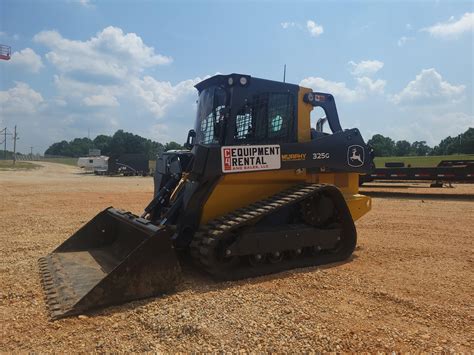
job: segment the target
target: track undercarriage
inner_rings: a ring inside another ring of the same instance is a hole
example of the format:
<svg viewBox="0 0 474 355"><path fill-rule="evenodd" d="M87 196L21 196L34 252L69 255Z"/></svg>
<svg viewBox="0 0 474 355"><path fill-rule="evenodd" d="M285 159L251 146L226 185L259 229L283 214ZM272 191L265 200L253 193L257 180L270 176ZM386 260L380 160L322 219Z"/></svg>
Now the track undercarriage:
<svg viewBox="0 0 474 355"><path fill-rule="evenodd" d="M346 260L351 254L356 246L356 231L348 208L340 191L332 185L301 184L211 221L202 227L196 234L191 246L191 254L197 263L212 275L219 279L230 280L258 276L295 268L313 266Z"/></svg>

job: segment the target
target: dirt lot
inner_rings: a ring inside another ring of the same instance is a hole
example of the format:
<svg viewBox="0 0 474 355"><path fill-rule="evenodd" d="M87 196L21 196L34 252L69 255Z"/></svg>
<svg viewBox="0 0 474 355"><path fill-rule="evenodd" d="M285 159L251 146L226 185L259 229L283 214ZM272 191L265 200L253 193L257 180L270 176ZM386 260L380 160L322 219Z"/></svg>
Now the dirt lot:
<svg viewBox="0 0 474 355"><path fill-rule="evenodd" d="M0 351L180 351L236 350L257 351L364 351L406 351L410 350L472 352L474 348L474 316L473 312L474 278L474 203L470 201L452 201L447 194L438 200L374 198L372 212L357 222L359 240L357 249L352 260L341 265L318 268L310 268L239 282L215 283L205 276L187 274L179 293L105 309L92 314L52 322L48 321L37 271L37 259L46 254L103 208L114 205L139 213L152 196L152 180L148 178L123 178L83 176L73 167L43 162L44 168L27 171L0 171ZM461 186L455 191L474 195L474 186Z"/></svg>

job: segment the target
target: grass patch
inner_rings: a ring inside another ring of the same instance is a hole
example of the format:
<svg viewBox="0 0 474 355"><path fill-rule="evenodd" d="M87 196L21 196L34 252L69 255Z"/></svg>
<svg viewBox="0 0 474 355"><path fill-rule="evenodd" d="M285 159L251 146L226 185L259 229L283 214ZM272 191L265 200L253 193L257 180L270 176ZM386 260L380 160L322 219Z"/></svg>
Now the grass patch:
<svg viewBox="0 0 474 355"><path fill-rule="evenodd" d="M14 166L12 160L1 160L0 163L0 171L11 170L29 170L34 169L42 167L41 166L30 162L18 161L17 160Z"/></svg>
<svg viewBox="0 0 474 355"><path fill-rule="evenodd" d="M77 164L78 158L45 158L40 161L42 161L55 163L69 165L73 166L77 166Z"/></svg>
<svg viewBox="0 0 474 355"><path fill-rule="evenodd" d="M395 157L375 157L374 161L377 168L381 168L385 167L385 162L404 162L406 167L410 164L412 168L413 167L434 167L438 165L442 160L474 160L474 154L463 154L459 155L455 155L433 156L417 156Z"/></svg>

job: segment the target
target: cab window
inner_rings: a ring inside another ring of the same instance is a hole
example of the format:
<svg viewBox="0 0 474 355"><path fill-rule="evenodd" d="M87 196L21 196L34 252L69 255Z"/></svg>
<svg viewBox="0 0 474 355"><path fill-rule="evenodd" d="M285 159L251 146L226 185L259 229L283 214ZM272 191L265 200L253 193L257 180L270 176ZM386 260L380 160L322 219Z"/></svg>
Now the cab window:
<svg viewBox="0 0 474 355"><path fill-rule="evenodd" d="M234 141L238 144L273 143L293 142L292 132L294 119L294 96L289 93L264 93L253 96L251 100L238 111L235 120L235 126Z"/></svg>

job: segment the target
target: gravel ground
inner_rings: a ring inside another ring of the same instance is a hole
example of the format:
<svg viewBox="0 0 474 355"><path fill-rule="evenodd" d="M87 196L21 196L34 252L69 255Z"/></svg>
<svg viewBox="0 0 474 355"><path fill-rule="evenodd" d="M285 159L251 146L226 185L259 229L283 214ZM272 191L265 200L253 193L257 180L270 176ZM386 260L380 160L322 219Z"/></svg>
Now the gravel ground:
<svg viewBox="0 0 474 355"><path fill-rule="evenodd" d="M474 227L474 202L463 201L437 200L386 199L374 198L372 211L357 223L359 238L357 250L350 262L319 268L309 268L238 282L216 283L197 271L187 269L184 282L177 293L163 297L134 302L101 310L94 313L52 322L48 321L39 281L36 259L46 254L103 208L114 205L139 213L152 196L152 180L148 178L124 178L85 176L74 167L42 162L43 168L30 171L0 171L0 283L0 351L76 352L81 351L275 351L392 351L473 352L474 344L473 280L474 248L472 234ZM457 187L468 193L474 194L474 185Z"/></svg>

